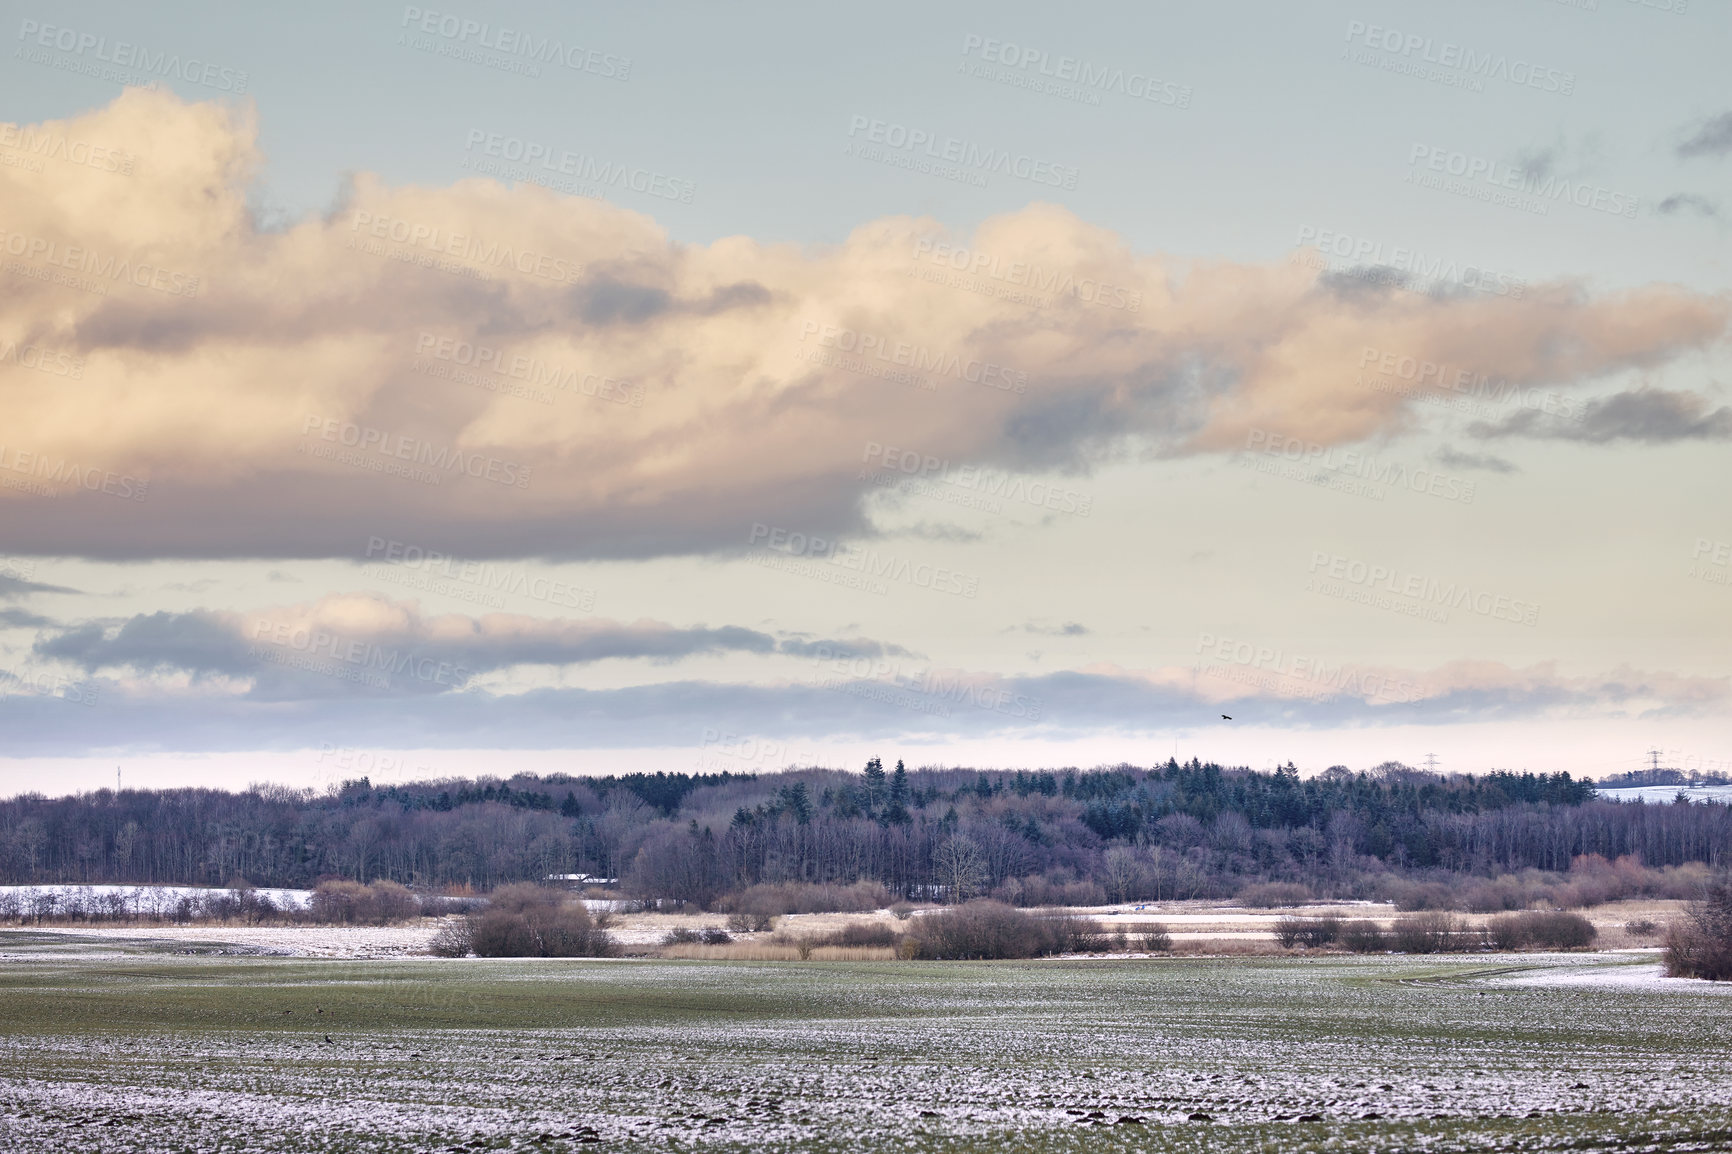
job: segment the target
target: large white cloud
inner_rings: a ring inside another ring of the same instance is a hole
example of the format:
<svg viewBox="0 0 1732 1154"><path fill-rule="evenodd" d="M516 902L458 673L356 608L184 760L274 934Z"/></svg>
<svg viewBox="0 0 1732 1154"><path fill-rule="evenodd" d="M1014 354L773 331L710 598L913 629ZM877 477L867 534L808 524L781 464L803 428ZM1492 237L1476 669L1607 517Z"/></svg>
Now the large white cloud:
<svg viewBox="0 0 1732 1154"><path fill-rule="evenodd" d="M7 415L0 508L14 550L113 556L349 556L381 534L467 555L636 556L738 548L755 522L825 533L861 528L861 452L868 441L1007 468L1084 468L1125 436L1181 453L1238 449L1252 428L1329 444L1375 436L1412 420L1413 398L1361 388L1355 379L1367 348L1534 384L1572 384L1626 367L1659 363L1723 335L1727 303L1667 285L1599 297L1571 284L1529 286L1521 300L1338 288L1305 266L1198 263L1133 253L1115 234L1044 204L986 221L960 252L934 221L899 217L863 223L844 244L817 250L734 237L706 246L675 245L652 219L605 203L476 179L444 187L390 187L363 173L331 216L264 230L247 206L261 156L250 112L132 89L99 111L27 130L135 153L129 174L61 160L1 169L0 341L37 352L0 358L0 401Z"/></svg>

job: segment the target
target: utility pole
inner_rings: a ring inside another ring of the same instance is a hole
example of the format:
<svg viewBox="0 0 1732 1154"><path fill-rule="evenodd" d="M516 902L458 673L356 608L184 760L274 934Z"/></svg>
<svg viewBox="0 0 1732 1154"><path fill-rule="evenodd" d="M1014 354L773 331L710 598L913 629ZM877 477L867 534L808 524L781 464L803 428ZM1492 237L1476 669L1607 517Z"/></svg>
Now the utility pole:
<svg viewBox="0 0 1732 1154"><path fill-rule="evenodd" d="M117 796L121 789L121 767L117 765L116 770L116 790Z"/></svg>

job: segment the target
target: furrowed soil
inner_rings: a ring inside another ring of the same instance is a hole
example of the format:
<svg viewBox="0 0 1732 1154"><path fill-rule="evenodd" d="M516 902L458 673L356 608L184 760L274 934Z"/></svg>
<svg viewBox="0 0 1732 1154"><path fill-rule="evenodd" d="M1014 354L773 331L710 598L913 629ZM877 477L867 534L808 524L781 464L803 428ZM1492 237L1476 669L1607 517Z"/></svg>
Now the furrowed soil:
<svg viewBox="0 0 1732 1154"><path fill-rule="evenodd" d="M202 956L66 935L0 935L0 1150L105 1152L530 1150L1097 1151L1700 1151L1732 1149L1732 999L1719 987L1656 978L1652 954L1111 960L1008 963L376 960Z"/></svg>

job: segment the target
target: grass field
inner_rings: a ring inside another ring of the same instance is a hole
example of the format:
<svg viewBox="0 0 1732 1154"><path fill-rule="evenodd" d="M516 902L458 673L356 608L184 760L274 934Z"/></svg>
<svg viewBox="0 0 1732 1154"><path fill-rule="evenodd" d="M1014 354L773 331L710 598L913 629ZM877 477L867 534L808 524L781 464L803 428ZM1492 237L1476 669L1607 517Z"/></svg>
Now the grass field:
<svg viewBox="0 0 1732 1154"><path fill-rule="evenodd" d="M323 960L173 954L20 932L0 934L0 1149L23 1151L390 1151L606 1148L664 1150L1578 1150L1724 1150L1732 1147L1732 998L1710 991L1603 982L1607 957L1187 959L1023 963Z"/></svg>

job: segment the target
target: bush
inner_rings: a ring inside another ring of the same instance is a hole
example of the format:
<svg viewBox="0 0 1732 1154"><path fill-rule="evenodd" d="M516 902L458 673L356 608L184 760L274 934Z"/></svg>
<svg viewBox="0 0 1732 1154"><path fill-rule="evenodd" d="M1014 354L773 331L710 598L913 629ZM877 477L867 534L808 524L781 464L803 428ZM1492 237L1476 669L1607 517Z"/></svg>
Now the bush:
<svg viewBox="0 0 1732 1154"><path fill-rule="evenodd" d="M1495 918L1487 925L1491 944L1500 950L1517 950L1527 948L1554 949L1578 949L1590 946L1598 934L1589 920L1579 914L1550 911L1529 911Z"/></svg>
<svg viewBox="0 0 1732 1154"><path fill-rule="evenodd" d="M1237 896L1242 905L1258 908L1292 907L1308 904L1314 899L1312 893L1306 886L1295 883L1273 882L1249 885L1242 889Z"/></svg>
<svg viewBox="0 0 1732 1154"><path fill-rule="evenodd" d="M1682 922L1674 923L1668 933L1664 957L1666 971L1670 976L1699 978L1717 981L1732 981L1732 880L1722 877L1708 884L1701 900L1691 903Z"/></svg>
<svg viewBox="0 0 1732 1154"><path fill-rule="evenodd" d="M1388 936L1375 922L1364 920L1345 922L1338 935L1338 941L1345 948L1356 953L1379 953L1387 951L1390 947Z"/></svg>
<svg viewBox="0 0 1732 1154"><path fill-rule="evenodd" d="M1141 939L1142 948L1148 952L1170 952L1173 947L1172 938L1166 927L1160 924L1153 924L1144 929Z"/></svg>
<svg viewBox="0 0 1732 1154"><path fill-rule="evenodd" d="M459 958L468 956L473 947L472 934L472 919L468 916L447 921L442 925L435 935L430 946L430 952L439 957L452 957Z"/></svg>
<svg viewBox="0 0 1732 1154"><path fill-rule="evenodd" d="M795 913L845 912L871 912L888 906L893 898L881 883L859 880L849 885L813 884L795 882L775 884L761 883L735 893L723 896L715 905L724 912L738 912L769 917Z"/></svg>
<svg viewBox="0 0 1732 1154"><path fill-rule="evenodd" d="M911 956L939 959L994 959L1038 957L1088 948L1098 943L1102 933L1098 921L1072 916L1036 916L996 901L979 900L916 919L913 924Z"/></svg>
<svg viewBox="0 0 1732 1154"><path fill-rule="evenodd" d="M1400 952L1412 954L1428 954L1462 948L1466 943L1460 940L1461 927L1456 918L1447 913L1427 912L1398 920L1389 935L1390 946Z"/></svg>
<svg viewBox="0 0 1732 1154"><path fill-rule="evenodd" d="M1314 918L1286 917L1277 921L1274 931L1278 942L1285 948L1317 948L1334 943L1340 937L1341 923L1334 917Z"/></svg>
<svg viewBox="0 0 1732 1154"><path fill-rule="evenodd" d="M807 939L814 946L859 947L871 947L875 948L895 946L901 937L896 928L882 924L856 923L847 925L829 934Z"/></svg>
<svg viewBox="0 0 1732 1154"><path fill-rule="evenodd" d="M592 919L581 902L572 901L564 891L544 888L530 883L518 883L494 891L485 910L470 923L472 950L480 957L541 957L610 956L618 950L609 933Z"/></svg>
<svg viewBox="0 0 1732 1154"><path fill-rule="evenodd" d="M889 908L891 912L899 921L906 921L913 916L915 908L912 904L905 901L896 903Z"/></svg>
<svg viewBox="0 0 1732 1154"><path fill-rule="evenodd" d="M1625 923L1624 929L1628 934L1638 937L1653 937L1660 928L1654 921L1647 919L1638 919Z"/></svg>
<svg viewBox="0 0 1732 1154"><path fill-rule="evenodd" d="M421 904L407 888L396 882L381 880L369 885L343 880L327 880L319 883L309 899L308 908L310 919L317 922L344 924L386 924L420 916Z"/></svg>

